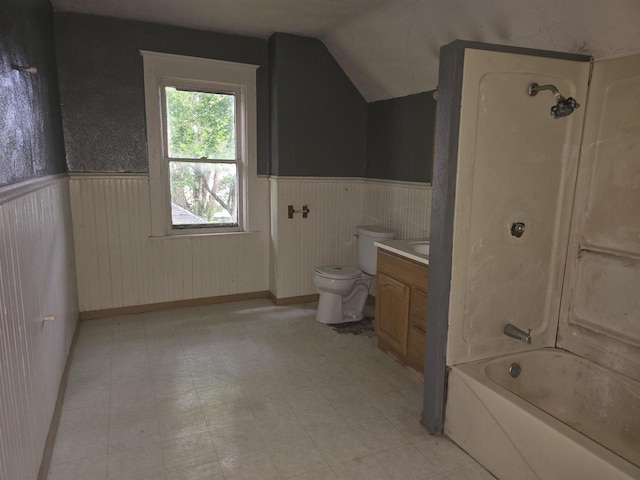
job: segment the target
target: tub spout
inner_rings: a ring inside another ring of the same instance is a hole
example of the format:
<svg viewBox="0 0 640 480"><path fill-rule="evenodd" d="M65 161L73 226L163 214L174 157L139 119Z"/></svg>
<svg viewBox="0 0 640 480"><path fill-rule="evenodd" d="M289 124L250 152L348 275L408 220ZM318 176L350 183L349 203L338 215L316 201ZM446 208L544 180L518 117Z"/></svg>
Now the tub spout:
<svg viewBox="0 0 640 480"><path fill-rule="evenodd" d="M513 338L521 340L527 344L531 344L531 328L526 332L511 324L507 323L504 327L503 332L506 335Z"/></svg>

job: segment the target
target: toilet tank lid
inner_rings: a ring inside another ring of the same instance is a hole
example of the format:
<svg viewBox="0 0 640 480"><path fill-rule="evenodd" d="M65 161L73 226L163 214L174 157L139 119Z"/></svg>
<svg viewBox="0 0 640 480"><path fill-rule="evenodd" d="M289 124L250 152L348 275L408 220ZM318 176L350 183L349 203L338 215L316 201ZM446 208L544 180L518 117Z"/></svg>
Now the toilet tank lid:
<svg viewBox="0 0 640 480"><path fill-rule="evenodd" d="M351 279L361 277L363 274L363 272L354 266L344 265L326 265L322 266L315 267L315 271L319 276L332 279Z"/></svg>
<svg viewBox="0 0 640 480"><path fill-rule="evenodd" d="M392 230L382 227L370 225L360 225L356 227L357 233L363 235L367 235L371 237L385 239L394 239L396 236L396 232Z"/></svg>

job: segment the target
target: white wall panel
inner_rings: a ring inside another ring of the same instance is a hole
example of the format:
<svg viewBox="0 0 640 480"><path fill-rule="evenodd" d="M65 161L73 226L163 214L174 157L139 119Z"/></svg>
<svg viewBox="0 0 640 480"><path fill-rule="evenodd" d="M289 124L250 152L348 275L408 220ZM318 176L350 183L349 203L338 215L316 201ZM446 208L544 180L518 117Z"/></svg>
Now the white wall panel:
<svg viewBox="0 0 640 480"><path fill-rule="evenodd" d="M428 237L430 209L431 187L427 184L385 181L375 181L353 178L271 177L272 275L271 291L279 298L306 295L316 293L313 283L313 271L316 266L327 264L357 264L356 226L369 224L388 227L398 231L398 238ZM301 209L304 204L310 207L309 217L304 220L300 214L295 214L293 219L287 219L287 205L293 205L295 209Z"/></svg>
<svg viewBox="0 0 640 480"><path fill-rule="evenodd" d="M363 183L361 179L321 179L293 177L271 178L271 187L277 201L277 205L272 205L271 214L272 225L277 225L277 240L274 244L273 266L275 275L271 290L278 298L282 298L315 293L312 278L315 266L326 264L354 264L356 260L356 248L355 227L362 217L362 201ZM293 219L288 219L287 211L288 205L293 205L297 211L307 204L310 210L308 218L303 220L301 213L296 213Z"/></svg>
<svg viewBox="0 0 640 480"><path fill-rule="evenodd" d="M527 86L533 82L556 85L563 94L584 101L587 96L590 63L507 53L465 49L455 192L451 285L449 300L447 364L452 365L533 348L550 347L555 345L572 204L585 108L578 109L569 117L556 121L550 114L549 94L533 97L526 94ZM531 330L532 341L530 345L504 335L503 328L508 321L523 330ZM514 222L523 222L527 229L521 239L509 231ZM513 105L519 105L516 114Z"/></svg>
<svg viewBox="0 0 640 480"><path fill-rule="evenodd" d="M402 182L375 180L366 180L364 186L363 211L363 223L386 227L398 232L398 238L404 239L415 238L430 238L430 230L431 198L431 186L427 184L414 182Z"/></svg>
<svg viewBox="0 0 640 480"><path fill-rule="evenodd" d="M59 386L78 315L68 182L65 175L32 180L0 188L0 479L36 479L56 402ZM43 316L53 314L57 317L54 322L43 322Z"/></svg>
<svg viewBox="0 0 640 480"><path fill-rule="evenodd" d="M256 232L209 235L176 236L151 238L149 184L147 175L78 175L71 178L71 198L78 273L80 310L87 311L269 290L269 239L267 211L254 224L265 226Z"/></svg>
<svg viewBox="0 0 640 480"><path fill-rule="evenodd" d="M316 293L311 279L314 267L323 264L357 264L355 227L360 224L382 225L398 230L400 238L428 237L431 190L428 184L376 181L346 178L276 177L271 178L271 240L266 226L259 233L206 236L183 236L151 238L148 178L143 175L99 176L78 176L71 178L72 209L79 283L80 311L87 311L247 292L269 290L280 298ZM312 210L306 220L298 213L291 221L287 217L287 205L300 209L304 203ZM269 275L269 255L273 258Z"/></svg>
<svg viewBox="0 0 640 480"><path fill-rule="evenodd" d="M640 217L637 212L640 207L640 138L640 55L594 62L584 131L570 241L558 335L558 346L618 371L640 382Z"/></svg>

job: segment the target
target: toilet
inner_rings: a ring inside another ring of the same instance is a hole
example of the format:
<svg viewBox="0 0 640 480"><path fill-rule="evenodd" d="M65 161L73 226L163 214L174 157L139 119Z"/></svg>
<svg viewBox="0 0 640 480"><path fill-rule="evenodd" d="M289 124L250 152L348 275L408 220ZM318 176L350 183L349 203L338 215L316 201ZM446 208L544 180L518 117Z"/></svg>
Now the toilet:
<svg viewBox="0 0 640 480"><path fill-rule="evenodd" d="M314 273L314 284L320 296L316 318L321 323L332 324L359 321L363 318L363 311L372 283L375 278L377 263L377 248L374 243L380 241L393 240L396 236L396 232L380 227L366 225L356 227L358 242L358 267L347 265L326 265L316 267Z"/></svg>

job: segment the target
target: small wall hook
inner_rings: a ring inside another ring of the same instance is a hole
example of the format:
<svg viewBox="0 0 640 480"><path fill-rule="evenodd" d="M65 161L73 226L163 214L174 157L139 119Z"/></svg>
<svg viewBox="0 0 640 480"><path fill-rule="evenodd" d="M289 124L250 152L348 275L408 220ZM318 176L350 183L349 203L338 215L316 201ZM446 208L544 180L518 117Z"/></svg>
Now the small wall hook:
<svg viewBox="0 0 640 480"><path fill-rule="evenodd" d="M29 66L23 66L12 64L11 66L14 70L28 72L26 73L37 74L38 72L37 67Z"/></svg>
<svg viewBox="0 0 640 480"><path fill-rule="evenodd" d="M288 205L288 218L292 220L295 213L302 213L302 218L308 218L308 214L310 210L307 205L303 205L302 209L300 210L295 210L293 206L294 205Z"/></svg>

